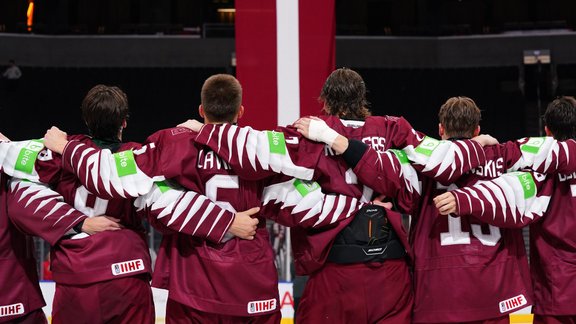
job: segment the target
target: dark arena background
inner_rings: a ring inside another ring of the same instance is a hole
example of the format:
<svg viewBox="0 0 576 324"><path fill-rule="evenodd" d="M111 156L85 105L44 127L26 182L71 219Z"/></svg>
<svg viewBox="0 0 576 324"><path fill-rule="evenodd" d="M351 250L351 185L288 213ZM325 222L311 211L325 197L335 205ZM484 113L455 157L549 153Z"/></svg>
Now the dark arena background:
<svg viewBox="0 0 576 324"><path fill-rule="evenodd" d="M437 137L438 127L437 110L447 98L458 95L472 97L482 110L481 133L488 133L502 141L543 134L540 118L549 102L559 95L576 96L576 0L335 0L335 67L348 67L359 72L365 80L371 109L374 115L402 115L418 130ZM96 84L117 85L127 93L130 104L130 118L123 139L127 141L143 141L156 130L171 127L190 118L199 119L200 89L206 77L218 73L236 74L236 13L234 0L0 0L0 65L3 71L13 59L22 71L22 77L12 84L4 78L0 78L0 132L14 140L41 138L50 126L55 125L71 134L86 132L80 117L80 104L87 91ZM281 278L291 280L287 255L278 257ZM39 263L48 252L48 245L38 240ZM277 241L274 245L278 252L290 254L284 241ZM152 231L149 244L157 248L161 235ZM250 125L257 120L240 119L240 125ZM285 230L270 225L272 233ZM263 65L262 70L277 68ZM244 89L255 93L259 89Z"/></svg>
<svg viewBox="0 0 576 324"><path fill-rule="evenodd" d="M474 98L483 112L482 129L502 140L538 134L538 102L543 110L549 99L562 94L573 95L576 90L576 3L568 0L543 1L448 0L436 1L414 0L337 0L336 5L336 66L357 69L365 79L373 112L377 115L388 114L405 116L417 129L436 135L436 110L449 96L464 95ZM94 84L101 83L120 86L127 91L131 105L130 124L125 134L127 139L140 141L153 132L197 115L200 85L207 76L220 72L234 73L234 1L220 0L123 1L35 0L32 25L27 24L28 1L5 0L0 3L0 65L13 58L24 73L15 92L3 89L0 106L2 132L17 140L41 135L52 123L72 133L80 132L79 105L84 93ZM524 65L524 51L549 50L549 63Z"/></svg>

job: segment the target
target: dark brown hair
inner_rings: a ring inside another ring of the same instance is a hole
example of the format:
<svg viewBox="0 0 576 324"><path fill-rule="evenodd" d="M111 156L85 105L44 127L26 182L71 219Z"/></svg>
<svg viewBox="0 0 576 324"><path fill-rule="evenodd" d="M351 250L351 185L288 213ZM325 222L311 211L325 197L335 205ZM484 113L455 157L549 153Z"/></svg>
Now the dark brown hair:
<svg viewBox="0 0 576 324"><path fill-rule="evenodd" d="M554 100L549 104L543 117L545 124L556 139L561 141L569 139L576 139L576 98L569 96L563 96Z"/></svg>
<svg viewBox="0 0 576 324"><path fill-rule="evenodd" d="M81 107L82 117L87 125L91 135L96 138L107 139L117 138L120 130L124 121L128 119L129 115L129 109L127 95L119 88L114 86L96 85L88 92L82 102Z"/></svg>
<svg viewBox="0 0 576 324"><path fill-rule="evenodd" d="M241 105L242 99L242 89L240 84L236 78L231 75L223 74L217 74L208 78L203 84L201 92L201 102L204 112L211 121L216 122L232 122L238 111Z"/></svg>
<svg viewBox="0 0 576 324"><path fill-rule="evenodd" d="M481 119L481 111L473 100L467 97L460 96L458 97L451 97L442 105L438 114L439 121L443 126L447 135L451 137L470 138L474 136L474 132L477 128Z"/></svg>
<svg viewBox="0 0 576 324"><path fill-rule="evenodd" d="M332 72L325 82L322 89L319 99L320 102L324 103L324 112L329 115L337 116L346 119L362 120L371 115L366 98L366 86L361 76L356 72L347 68L341 68Z"/></svg>

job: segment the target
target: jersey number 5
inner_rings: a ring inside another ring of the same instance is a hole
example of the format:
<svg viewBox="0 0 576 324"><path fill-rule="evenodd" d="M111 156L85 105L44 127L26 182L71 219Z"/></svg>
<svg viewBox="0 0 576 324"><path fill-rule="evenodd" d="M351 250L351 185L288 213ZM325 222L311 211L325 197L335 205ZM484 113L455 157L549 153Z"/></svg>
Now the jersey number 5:
<svg viewBox="0 0 576 324"><path fill-rule="evenodd" d="M211 179L206 182L205 186L206 196L218 206L232 212L236 212L235 208L228 202L222 201L217 201L217 192L219 188L228 189L239 189L239 183L238 176L232 175L214 175Z"/></svg>

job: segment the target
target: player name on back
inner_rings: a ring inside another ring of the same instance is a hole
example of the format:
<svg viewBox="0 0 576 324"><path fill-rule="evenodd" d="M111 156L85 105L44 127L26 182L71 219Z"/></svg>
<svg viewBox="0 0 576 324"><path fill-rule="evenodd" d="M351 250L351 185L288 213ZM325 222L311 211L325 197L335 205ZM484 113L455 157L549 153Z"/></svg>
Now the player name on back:
<svg viewBox="0 0 576 324"><path fill-rule="evenodd" d="M142 259L135 259L137 260L133 260L117 263L115 263L111 265L112 272L114 276L145 270L144 264Z"/></svg>

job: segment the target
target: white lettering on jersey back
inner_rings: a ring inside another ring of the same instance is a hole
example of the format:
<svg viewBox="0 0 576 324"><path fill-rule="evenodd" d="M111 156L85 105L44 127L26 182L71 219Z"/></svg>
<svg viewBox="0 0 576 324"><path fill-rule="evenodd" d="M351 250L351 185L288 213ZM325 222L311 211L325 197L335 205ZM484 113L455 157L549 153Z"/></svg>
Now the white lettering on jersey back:
<svg viewBox="0 0 576 324"><path fill-rule="evenodd" d="M368 145L373 149L381 153L385 151L386 149L386 139L383 137L376 136L372 136L370 137L366 137L362 138L362 142Z"/></svg>
<svg viewBox="0 0 576 324"><path fill-rule="evenodd" d="M213 169L215 168L219 170L221 169L228 170L232 168L217 155L212 151L200 150L198 156L197 169Z"/></svg>
<svg viewBox="0 0 576 324"><path fill-rule="evenodd" d="M500 302L499 304L499 308L501 313L505 313L511 310L519 308L527 304L527 301L523 294L519 295L511 298Z"/></svg>
<svg viewBox="0 0 576 324"><path fill-rule="evenodd" d="M24 305L21 303L15 303L17 304L5 305L1 305L0 308L0 317L4 317L22 314L24 314Z"/></svg>
<svg viewBox="0 0 576 324"><path fill-rule="evenodd" d="M249 314L253 314L267 312L274 310L277 308L277 303L276 299L268 299L270 300L250 301L247 306L247 310Z"/></svg>
<svg viewBox="0 0 576 324"><path fill-rule="evenodd" d="M559 180L561 182L567 181L569 180L576 179L576 172L569 174L558 174Z"/></svg>
<svg viewBox="0 0 576 324"><path fill-rule="evenodd" d="M470 172L480 176L486 177L495 178L503 174L504 170L504 162L503 158L499 158L495 160L488 160L485 165L477 167Z"/></svg>
<svg viewBox="0 0 576 324"><path fill-rule="evenodd" d="M144 270L145 269L144 264L142 259L134 259L136 260L124 261L126 262L115 263L111 265L112 274L115 276Z"/></svg>

